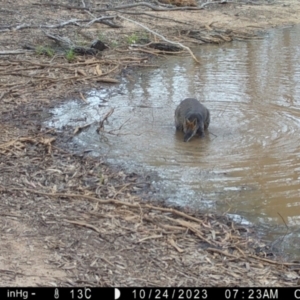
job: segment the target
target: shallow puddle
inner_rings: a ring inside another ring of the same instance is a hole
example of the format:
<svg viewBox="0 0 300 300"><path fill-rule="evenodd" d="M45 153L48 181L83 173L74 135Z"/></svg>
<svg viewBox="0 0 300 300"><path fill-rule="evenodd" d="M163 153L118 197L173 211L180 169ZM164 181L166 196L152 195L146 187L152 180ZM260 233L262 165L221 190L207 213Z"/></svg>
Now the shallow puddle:
<svg viewBox="0 0 300 300"><path fill-rule="evenodd" d="M190 57L183 58L173 57L160 61L161 68L134 71L119 87L91 91L88 104L78 101L72 101L53 110L54 116L46 125L60 128L65 125L79 126L100 120L113 107L114 111L105 124L105 133L96 134L97 123L75 137L74 142L83 150L92 150L95 155L104 155L111 163L124 165L129 171L154 171L153 182L160 190L162 197L173 203L191 207L229 213L234 218L240 217L242 221L269 226L274 229L270 234L284 234L285 230L280 214L291 229L300 224L300 155L299 151L300 139L300 45L299 41L300 27L295 27L271 31L261 40L228 43L223 45L205 45L193 50L202 59L202 65L196 65ZM184 143L182 133L176 133L174 125L174 111L179 102L187 97L196 97L211 111L211 123L206 138L193 138L189 143ZM290 239L298 238L297 233L293 233Z"/></svg>

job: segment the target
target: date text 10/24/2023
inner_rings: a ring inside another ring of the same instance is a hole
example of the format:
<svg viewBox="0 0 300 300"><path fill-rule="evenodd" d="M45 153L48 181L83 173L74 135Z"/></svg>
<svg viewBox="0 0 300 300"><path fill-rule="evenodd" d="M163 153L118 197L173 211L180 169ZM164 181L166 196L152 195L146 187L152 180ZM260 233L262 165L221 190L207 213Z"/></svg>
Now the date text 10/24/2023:
<svg viewBox="0 0 300 300"><path fill-rule="evenodd" d="M279 294L280 288L152 288L140 288L138 289L132 289L132 295L134 300L155 299L159 300L162 299L177 299L181 300L188 299L216 299L216 297L219 299L280 299ZM292 299L300 299L300 290L293 289L294 291ZM284 298L281 298L286 300L286 292L280 293L281 295L285 294ZM292 290L288 291L292 293Z"/></svg>

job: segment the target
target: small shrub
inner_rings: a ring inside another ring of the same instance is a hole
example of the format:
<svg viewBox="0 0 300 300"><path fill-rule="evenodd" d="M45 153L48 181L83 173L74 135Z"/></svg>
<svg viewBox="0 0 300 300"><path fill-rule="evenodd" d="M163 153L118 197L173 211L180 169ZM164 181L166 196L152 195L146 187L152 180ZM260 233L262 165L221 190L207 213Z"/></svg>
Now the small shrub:
<svg viewBox="0 0 300 300"><path fill-rule="evenodd" d="M67 51L65 55L67 60L69 61L67 62L70 62L74 60L76 56L74 51L75 50L71 49Z"/></svg>
<svg viewBox="0 0 300 300"><path fill-rule="evenodd" d="M46 55L50 57L53 57L55 53L55 52L52 48L43 46L37 46L35 50L38 55Z"/></svg>

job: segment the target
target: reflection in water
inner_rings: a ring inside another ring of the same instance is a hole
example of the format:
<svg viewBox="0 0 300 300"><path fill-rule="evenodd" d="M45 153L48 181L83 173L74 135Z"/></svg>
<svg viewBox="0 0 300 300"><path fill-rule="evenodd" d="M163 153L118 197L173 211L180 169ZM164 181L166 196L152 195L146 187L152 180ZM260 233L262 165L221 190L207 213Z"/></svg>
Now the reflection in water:
<svg viewBox="0 0 300 300"><path fill-rule="evenodd" d="M86 106L72 102L54 110L56 116L49 124L56 126L60 126L67 122L71 125L70 119L85 116L88 122L100 119L112 107L116 108L104 130L113 132L99 137L95 132L96 126L81 134L74 141L87 149L94 149L96 153L107 154L108 160L114 163L123 164L128 168L135 170L139 167L157 172L161 181L154 182L169 201L198 208L207 208L239 215L246 217L249 221L282 224L278 211L289 225L300 225L300 202L299 198L300 184L299 136L300 118L300 53L298 39L300 27L273 31L262 40L246 42L235 42L219 46L206 45L194 50L202 59L202 65L196 65L190 57L184 58L175 57L162 61L162 67L154 71L140 70L134 80L121 85L122 93L110 94L112 90L92 91L88 100L90 104ZM183 134L175 133L174 120L174 111L179 102L186 97L195 97L201 100L211 112L210 134L203 138L194 138L188 143L183 143Z"/></svg>

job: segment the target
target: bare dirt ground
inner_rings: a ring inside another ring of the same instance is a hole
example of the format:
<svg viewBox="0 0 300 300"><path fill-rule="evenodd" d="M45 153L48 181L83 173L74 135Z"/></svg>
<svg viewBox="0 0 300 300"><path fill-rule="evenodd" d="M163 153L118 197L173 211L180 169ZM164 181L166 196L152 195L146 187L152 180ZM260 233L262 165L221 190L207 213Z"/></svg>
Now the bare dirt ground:
<svg viewBox="0 0 300 300"><path fill-rule="evenodd" d="M221 43L235 39L247 39L261 31L272 27L300 23L300 1L235 1L231 3L207 3L196 1L198 6L192 9L160 4L156 1L40 1L26 0L21 2L0 0L0 177L1 236L0 251L0 286L243 286L299 286L299 264L288 261L267 246L255 239L255 228L246 228L235 224L225 217L195 213L186 208L167 208L156 196L147 177L114 169L99 159L91 158L84 153L79 154L66 147L66 142L71 140L74 129L67 128L63 133L41 127L47 109L71 98L78 98L85 102L85 92L93 87L100 88L105 84L117 82L120 74L127 75L126 70L155 65L155 57L165 54L163 49L153 48L153 42L166 43L156 35L130 20L135 21L170 40L188 46L209 42ZM94 39L100 39L108 48L99 54L90 53L89 46ZM68 38L68 42L58 43L48 36ZM79 53L74 52L75 47L89 49ZM191 55L185 50L182 55Z"/></svg>

